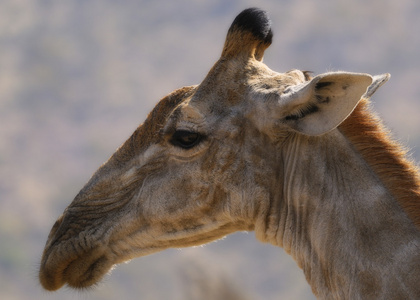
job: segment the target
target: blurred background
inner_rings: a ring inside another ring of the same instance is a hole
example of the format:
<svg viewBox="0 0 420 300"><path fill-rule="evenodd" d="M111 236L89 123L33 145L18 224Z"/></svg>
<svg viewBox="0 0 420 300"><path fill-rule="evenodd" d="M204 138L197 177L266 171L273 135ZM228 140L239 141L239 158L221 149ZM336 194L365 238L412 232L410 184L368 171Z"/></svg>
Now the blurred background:
<svg viewBox="0 0 420 300"><path fill-rule="evenodd" d="M38 283L37 274L40 257L50 229L56 219L94 172L132 133L159 99L178 87L200 83L220 55L227 30L236 15L244 8L255 6L268 10L273 23L274 40L263 61L272 69L281 72L296 68L320 73L341 70L374 74L389 72L393 78L373 96L374 108L399 140L410 148L414 159L419 162L420 128L420 2L416 0L340 0L336 1L318 0L228 0L198 1L176 0L90 0L57 1L47 0L1 0L0 5L0 299L206 299L200 293L210 296L212 290L231 289L240 294L240 299L314 299L300 269L282 249L258 242L252 233L238 233L204 247L166 251L119 266L94 289L79 292L65 288L53 293L44 292Z"/></svg>

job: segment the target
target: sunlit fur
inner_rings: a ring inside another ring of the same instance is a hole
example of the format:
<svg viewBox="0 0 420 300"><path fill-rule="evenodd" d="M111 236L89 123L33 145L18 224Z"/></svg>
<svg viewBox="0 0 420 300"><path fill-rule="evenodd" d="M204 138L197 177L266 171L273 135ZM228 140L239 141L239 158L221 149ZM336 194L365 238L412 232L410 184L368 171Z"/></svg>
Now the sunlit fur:
<svg viewBox="0 0 420 300"><path fill-rule="evenodd" d="M92 177L58 219L50 232L42 257L39 276L41 283L46 290L56 290L66 284L74 288L85 288L96 284L116 264L173 247L177 248L204 244L236 231L254 231L257 239L284 248L302 269L315 295L321 299L420 299L420 185L418 171L399 145L391 139L379 120L368 108L369 98L389 78L388 74L374 76L359 73L333 72L310 77L307 72L295 70L284 73L275 72L262 63L264 50L271 44L272 33L266 12L251 8L241 13L230 28L221 56L200 85L181 88L164 97L132 135ZM198 133L201 140L189 148L173 141L180 131Z"/></svg>
<svg viewBox="0 0 420 300"><path fill-rule="evenodd" d="M399 144L391 138L391 134L384 128L381 121L369 108L369 101L365 100L360 102L353 113L340 125L339 130L343 132L368 163L411 218L418 228L420 228L420 179L418 167L411 161L407 157L407 151Z"/></svg>

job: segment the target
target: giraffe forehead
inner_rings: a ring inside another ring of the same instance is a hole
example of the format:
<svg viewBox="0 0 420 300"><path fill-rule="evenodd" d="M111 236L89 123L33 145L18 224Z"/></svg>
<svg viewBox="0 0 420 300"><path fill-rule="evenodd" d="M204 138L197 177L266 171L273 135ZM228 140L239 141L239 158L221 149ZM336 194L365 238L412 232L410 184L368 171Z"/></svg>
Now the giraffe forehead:
<svg viewBox="0 0 420 300"><path fill-rule="evenodd" d="M190 104L190 101L187 101L180 106L180 107L185 118L193 120L199 120L204 119L204 115L203 114L197 107L192 104Z"/></svg>

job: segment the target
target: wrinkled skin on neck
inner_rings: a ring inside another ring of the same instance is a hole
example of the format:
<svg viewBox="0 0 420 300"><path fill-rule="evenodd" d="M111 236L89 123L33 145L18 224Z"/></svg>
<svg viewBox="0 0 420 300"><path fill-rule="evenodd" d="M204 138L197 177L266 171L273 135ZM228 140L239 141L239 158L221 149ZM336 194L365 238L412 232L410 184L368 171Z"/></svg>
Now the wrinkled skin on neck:
<svg viewBox="0 0 420 300"><path fill-rule="evenodd" d="M322 299L416 299L420 293L420 289L417 283L420 277L420 255L418 250L420 245L420 235L418 230L369 166L338 129L320 138L294 135L287 140L282 147L284 175L281 197L267 218L273 221L260 231L256 227L256 234L259 239L282 247L292 255L302 269L316 296Z"/></svg>
<svg viewBox="0 0 420 300"><path fill-rule="evenodd" d="M222 55L200 85L180 88L161 100L145 121L117 151L93 176L53 226L44 249L40 270L40 281L46 290L56 290L66 284L77 289L95 285L115 264L173 247L177 248L204 244L236 231L255 231L258 239L283 247L292 255L303 270L315 293L321 298L353 299L395 296L404 298L420 295L420 290L414 288L419 280L419 232L363 158L340 131L339 126L353 111L362 97L369 98L390 76L386 74L378 76L341 72L323 74L310 78L307 73L297 70L281 73L270 70L262 61L264 51L271 42L272 34L269 20L264 12L251 9L240 14L229 29ZM392 281L389 274L397 274L398 280ZM409 264L404 270L398 266Z"/></svg>

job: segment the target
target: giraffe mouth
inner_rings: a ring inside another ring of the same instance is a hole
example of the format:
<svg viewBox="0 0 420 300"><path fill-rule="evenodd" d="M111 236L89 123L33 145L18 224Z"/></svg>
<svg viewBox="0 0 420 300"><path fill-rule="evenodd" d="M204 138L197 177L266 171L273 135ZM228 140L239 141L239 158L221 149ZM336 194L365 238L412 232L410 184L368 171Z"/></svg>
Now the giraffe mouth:
<svg viewBox="0 0 420 300"><path fill-rule="evenodd" d="M53 291L57 290L66 284L72 288L81 289L90 287L100 281L113 267L115 263L111 256L105 251L103 247L97 247L87 252L77 255L72 255L62 256L63 251L62 247L57 247L50 249L44 253L39 274L40 281L42 285L46 290Z"/></svg>
<svg viewBox="0 0 420 300"><path fill-rule="evenodd" d="M100 245L83 252L76 253L76 249L81 247L74 244L74 241L66 241L56 245L52 245L45 250L41 261L41 265L39 273L40 282L45 289L50 291L54 291L59 289L66 284L70 287L76 289L85 289L95 285L118 264L128 261L133 258L148 255L165 249L166 248L153 247L138 248L134 250L129 250L121 248L118 242Z"/></svg>

